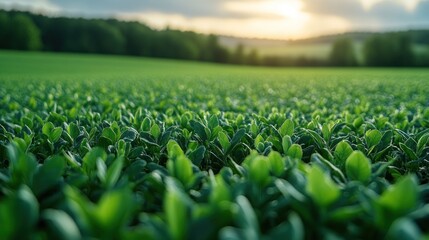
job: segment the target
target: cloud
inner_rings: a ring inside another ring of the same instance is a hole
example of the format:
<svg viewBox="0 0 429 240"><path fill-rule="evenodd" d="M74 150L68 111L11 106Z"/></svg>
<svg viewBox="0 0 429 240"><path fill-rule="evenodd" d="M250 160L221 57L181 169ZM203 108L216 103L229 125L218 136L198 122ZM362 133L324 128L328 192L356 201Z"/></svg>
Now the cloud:
<svg viewBox="0 0 429 240"><path fill-rule="evenodd" d="M95 14L133 13L152 12L157 12L171 14L178 14L189 18L200 17L238 18L248 18L255 17L252 13L248 13L240 11L229 11L223 7L227 2L231 2L231 0L89 0L49 0L54 4L69 12L82 11ZM262 1L264 0L234 0L240 2L253 2Z"/></svg>
<svg viewBox="0 0 429 240"><path fill-rule="evenodd" d="M292 38L322 34L358 30L383 30L402 29L412 27L429 27L429 0L273 0L0 0L0 7L12 8L14 6L20 6L30 10L51 12L57 15L96 17L116 17L129 20L140 20L156 27L174 26L185 29L207 32L254 37L287 38Z"/></svg>
<svg viewBox="0 0 429 240"><path fill-rule="evenodd" d="M424 0L426 1L421 1L417 6L415 12L416 12L416 16L420 19L427 21L429 20L429 0Z"/></svg>
<svg viewBox="0 0 429 240"><path fill-rule="evenodd" d="M341 1L337 0L325 0L321 5L319 0L303 0L304 6L303 10L314 15L323 16L335 16L346 20L356 27L362 26L365 27L371 25L379 27L408 26L419 24L429 24L429 0L419 1L414 9L409 9L405 1L397 0L382 0L376 1L368 8L366 8L362 0L345 0Z"/></svg>
<svg viewBox="0 0 429 240"><path fill-rule="evenodd" d="M48 0L0 0L0 7L7 9L30 9L38 12L43 11L56 12L60 11L60 8L55 5Z"/></svg>
<svg viewBox="0 0 429 240"><path fill-rule="evenodd" d="M363 6L361 2L357 0L344 0L340 2L339 0L324 0L322 5L319 0L303 0L304 5L303 10L312 14L319 15L324 15L344 17L348 16L349 18L361 17L364 12Z"/></svg>

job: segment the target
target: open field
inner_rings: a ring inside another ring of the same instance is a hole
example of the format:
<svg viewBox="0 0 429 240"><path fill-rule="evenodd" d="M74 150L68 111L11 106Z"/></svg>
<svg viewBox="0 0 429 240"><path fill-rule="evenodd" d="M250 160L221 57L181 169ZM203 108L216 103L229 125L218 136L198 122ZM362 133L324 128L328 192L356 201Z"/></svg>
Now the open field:
<svg viewBox="0 0 429 240"><path fill-rule="evenodd" d="M302 57L322 60L326 60L328 59L334 43L339 38L344 37L353 41L357 59L362 65L364 62L364 56L363 51L365 40L370 36L370 32L362 35L349 33L342 36L328 36L309 39L297 40L293 41L281 40L257 39L238 38L228 37L220 37L220 42L233 51L238 44L243 44L248 50L253 49L257 50L260 56L266 57L267 56L298 58ZM429 47L427 43L417 42L413 42L412 47L413 51L418 61L425 63L429 52Z"/></svg>
<svg viewBox="0 0 429 240"><path fill-rule="evenodd" d="M286 236L292 239L418 239L429 234L429 97L429 69L309 68L283 68L243 67L168 60L107 56L0 51L0 235L2 239L51 238L82 239L280 239Z"/></svg>
<svg viewBox="0 0 429 240"><path fill-rule="evenodd" d="M332 43L296 43L290 44L284 43L284 45L270 45L248 46L249 49L255 48L261 56L271 56L284 57L297 58L301 57L317 59L321 60L325 60L329 59L330 52L332 51ZM416 54L417 58L422 55L428 57L429 47L425 45L415 44L413 47L413 52ZM354 45L356 56L360 63L364 63L364 56L363 52L364 44L361 42L355 42Z"/></svg>

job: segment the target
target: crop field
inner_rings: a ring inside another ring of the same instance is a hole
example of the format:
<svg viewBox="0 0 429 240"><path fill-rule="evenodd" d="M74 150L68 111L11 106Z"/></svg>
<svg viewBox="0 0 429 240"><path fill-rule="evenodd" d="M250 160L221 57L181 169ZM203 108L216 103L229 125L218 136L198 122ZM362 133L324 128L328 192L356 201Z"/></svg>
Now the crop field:
<svg viewBox="0 0 429 240"><path fill-rule="evenodd" d="M0 239L356 239L421 239L429 237L429 69L307 68L284 68L242 67L179 61L107 56L0 51Z"/></svg>

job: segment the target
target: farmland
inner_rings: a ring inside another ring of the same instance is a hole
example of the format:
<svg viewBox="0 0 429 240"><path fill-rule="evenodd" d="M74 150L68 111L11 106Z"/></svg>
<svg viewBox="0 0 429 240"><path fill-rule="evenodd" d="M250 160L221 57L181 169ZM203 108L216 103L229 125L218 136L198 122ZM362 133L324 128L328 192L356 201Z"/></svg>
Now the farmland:
<svg viewBox="0 0 429 240"><path fill-rule="evenodd" d="M429 69L315 68L275 68L232 66L180 61L108 56L0 51L0 236L5 239L90 239L280 239L286 237L293 239L381 239L419 239L428 235L429 207Z"/></svg>

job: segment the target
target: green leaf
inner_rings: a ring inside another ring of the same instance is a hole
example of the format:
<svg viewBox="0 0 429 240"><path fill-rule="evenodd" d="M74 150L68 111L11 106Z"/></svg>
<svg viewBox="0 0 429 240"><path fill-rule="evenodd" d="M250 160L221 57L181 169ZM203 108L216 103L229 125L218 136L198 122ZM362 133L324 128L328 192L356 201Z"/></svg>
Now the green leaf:
<svg viewBox="0 0 429 240"><path fill-rule="evenodd" d="M66 161L64 157L55 156L44 161L44 164L39 167L33 178L33 184L32 188L35 194L38 196L48 190L55 186L62 178L63 173L66 167Z"/></svg>
<svg viewBox="0 0 429 240"><path fill-rule="evenodd" d="M170 159L180 157L178 156L184 155L184 153L183 151L176 141L172 140L171 140L167 143L167 147L168 155Z"/></svg>
<svg viewBox="0 0 429 240"><path fill-rule="evenodd" d="M55 127L53 123L51 122L47 122L43 125L42 129L42 133L48 137L50 136L52 131Z"/></svg>
<svg viewBox="0 0 429 240"><path fill-rule="evenodd" d="M152 124L150 119L147 117L145 117L142 122L141 126L141 130L144 131L149 131L151 127L151 123Z"/></svg>
<svg viewBox="0 0 429 240"><path fill-rule="evenodd" d="M107 157L107 156L103 149L97 147L92 149L84 156L83 161L83 170L89 175L91 175L94 170L96 169L96 165L97 159L100 159L104 161Z"/></svg>
<svg viewBox="0 0 429 240"><path fill-rule="evenodd" d="M377 148L380 150L387 148L391 145L393 135L393 131L389 130L387 131L385 131L382 138L379 143Z"/></svg>
<svg viewBox="0 0 429 240"><path fill-rule="evenodd" d="M236 132L231 140L230 145L227 150L226 153L228 153L239 143L246 133L246 130L242 128L243 129L240 129Z"/></svg>
<svg viewBox="0 0 429 240"><path fill-rule="evenodd" d="M282 157L278 152L272 151L268 156L269 163L271 171L275 176L279 176L283 174L285 170L285 166L286 166L284 159Z"/></svg>
<svg viewBox="0 0 429 240"><path fill-rule="evenodd" d="M15 221L10 221L15 218L15 214L12 205L13 204L12 199L2 199L0 202L0 223L1 221L0 230L0 236L1 236L5 239L12 239L13 234L16 227L16 225Z"/></svg>
<svg viewBox="0 0 429 240"><path fill-rule="evenodd" d="M220 126L216 126L215 128L211 130L212 132L211 139L209 140L213 140L217 138L220 131L221 133L223 130L224 129Z"/></svg>
<svg viewBox="0 0 429 240"><path fill-rule="evenodd" d="M363 213L363 209L362 206L358 205L356 206L347 206L339 208L329 213L329 215L330 219L334 221L341 222L349 221L358 217Z"/></svg>
<svg viewBox="0 0 429 240"><path fill-rule="evenodd" d="M282 144L283 152L286 153L287 153L291 145L292 145L292 141L290 136L289 135L285 135L282 139Z"/></svg>
<svg viewBox="0 0 429 240"><path fill-rule="evenodd" d="M230 144L228 136L222 131L218 133L218 138L219 142L221 145L224 151L224 152L229 148Z"/></svg>
<svg viewBox="0 0 429 240"><path fill-rule="evenodd" d="M193 176L192 163L184 154L176 159L175 166L175 171L173 176L174 176L183 183L185 187L187 187L191 185L193 181Z"/></svg>
<svg viewBox="0 0 429 240"><path fill-rule="evenodd" d="M334 154L337 159L341 162L345 162L348 157L352 154L353 150L351 146L345 141L341 141L341 142L337 144Z"/></svg>
<svg viewBox="0 0 429 240"><path fill-rule="evenodd" d="M263 145L264 143L264 138L260 135L258 134L254 140L254 146L256 147L261 144Z"/></svg>
<svg viewBox="0 0 429 240"><path fill-rule="evenodd" d="M328 124L326 124L326 123L322 125L322 133L323 137L327 142L330 138L332 133L331 134L331 130Z"/></svg>
<svg viewBox="0 0 429 240"><path fill-rule="evenodd" d="M196 134L200 137L202 141L206 141L208 138L206 131L206 127L202 124L201 123L194 120L191 120L190 123L190 125Z"/></svg>
<svg viewBox="0 0 429 240"><path fill-rule="evenodd" d="M222 240L239 240L246 239L245 233L244 231L233 227L228 226L223 228L222 228L219 234L219 239ZM253 238L256 239L258 238Z"/></svg>
<svg viewBox="0 0 429 240"><path fill-rule="evenodd" d="M346 163L346 173L349 179L352 180L356 180L365 183L369 181L371 176L371 163L369 159L361 152L359 151L355 151L347 158Z"/></svg>
<svg viewBox="0 0 429 240"><path fill-rule="evenodd" d="M342 171L335 165L330 161L324 158L319 154L317 153L315 153L311 155L311 162L313 165L316 164L323 169L325 169L331 172L333 176L337 177L340 180L345 183L347 180Z"/></svg>
<svg viewBox="0 0 429 240"><path fill-rule="evenodd" d="M391 186L382 194L378 200L378 204L383 207L387 209L393 213L397 215L402 215L409 212L414 209L417 205L418 201L418 191L419 193L417 182L414 176L406 176L399 180L398 182Z"/></svg>
<svg viewBox="0 0 429 240"><path fill-rule="evenodd" d="M312 130L306 129L305 131L310 135L313 140L317 145L320 148L324 148L324 147L326 144L325 140L316 132Z"/></svg>
<svg viewBox="0 0 429 240"><path fill-rule="evenodd" d="M400 148L402 149L411 160L416 160L418 158L415 152L410 148L406 145L402 143L399 143Z"/></svg>
<svg viewBox="0 0 429 240"><path fill-rule="evenodd" d="M42 218L46 224L50 239L51 238L61 239L68 240L75 240L82 239L82 237L78 227L71 217L63 211L51 209L43 210Z"/></svg>
<svg viewBox="0 0 429 240"><path fill-rule="evenodd" d="M423 150L428 143L429 139L429 133L424 134L422 137L419 138L417 146L417 149L419 153Z"/></svg>
<svg viewBox="0 0 429 240"><path fill-rule="evenodd" d="M298 159L301 160L303 155L303 152L301 146L297 144L292 144L288 150L287 153L288 156L294 159Z"/></svg>
<svg viewBox="0 0 429 240"><path fill-rule="evenodd" d="M411 219L405 218L401 218L397 220L391 225L391 226L388 231L386 239L397 240L405 240L403 239L412 240L420 240L425 238L422 238L422 234L420 229Z"/></svg>
<svg viewBox="0 0 429 240"><path fill-rule="evenodd" d="M360 127L364 123L364 119L361 115L360 117L358 117L353 121L353 125L356 129Z"/></svg>
<svg viewBox="0 0 429 240"><path fill-rule="evenodd" d="M300 240L304 239L305 234L305 230L304 225L298 214L291 212L288 217L286 221L275 227L268 233L268 237L265 239L282 239L286 236L288 236L287 239L292 240Z"/></svg>
<svg viewBox="0 0 429 240"><path fill-rule="evenodd" d="M99 227L97 213L96 205L90 201L84 196L83 196L79 190L69 185L65 187L64 192L67 198L73 212L79 220L83 224L88 228L96 228L93 230L102 230L97 228Z"/></svg>
<svg viewBox="0 0 429 240"><path fill-rule="evenodd" d="M209 120L208 126L212 131L215 127L219 126L219 122L217 117L216 115L212 115Z"/></svg>
<svg viewBox="0 0 429 240"><path fill-rule="evenodd" d="M153 124L151 128L150 127L150 132L152 136L156 139L160 136L161 132L161 131L160 127L156 124Z"/></svg>
<svg viewBox="0 0 429 240"><path fill-rule="evenodd" d="M260 156L256 156L250 161L249 170L249 179L262 186L264 186L270 181L270 177L269 173L270 169L268 160L266 157Z"/></svg>
<svg viewBox="0 0 429 240"><path fill-rule="evenodd" d="M297 201L299 202L303 202L307 200L306 197L291 184L287 181L279 178L275 180L275 184L278 189L286 199L291 197Z"/></svg>
<svg viewBox="0 0 429 240"><path fill-rule="evenodd" d="M103 195L98 204L96 212L99 223L103 231L104 236L111 236L118 232L119 229L124 226L128 223L131 212L134 207L131 191L127 189L121 189L108 192Z"/></svg>
<svg viewBox="0 0 429 240"><path fill-rule="evenodd" d="M168 229L173 239L186 239L187 227L189 218L188 215L189 203L191 202L186 195L181 192L177 187L173 186L169 182L166 194L164 198L164 210L166 217L166 221L168 225Z"/></svg>
<svg viewBox="0 0 429 240"><path fill-rule="evenodd" d="M69 134L74 140L79 136L80 132L78 126L74 123L70 123L67 130L68 130Z"/></svg>
<svg viewBox="0 0 429 240"><path fill-rule="evenodd" d="M374 130L368 130L365 134L365 139L368 147L371 148L375 146L381 142L382 136L381 132L376 129L372 129Z"/></svg>
<svg viewBox="0 0 429 240"><path fill-rule="evenodd" d="M15 235L19 238L25 238L26 234L30 235L37 223L39 216L39 206L38 202L36 198L31 191L27 186L21 186L12 199L12 204L13 208L14 218L9 220L15 221L16 231Z"/></svg>
<svg viewBox="0 0 429 240"><path fill-rule="evenodd" d="M101 136L106 138L110 140L112 144L116 142L116 135L114 131L109 127L108 128L104 128L102 132L102 135Z"/></svg>
<svg viewBox="0 0 429 240"><path fill-rule="evenodd" d="M124 157L122 156L118 156L109 167L106 173L106 178L105 184L106 182L106 187L111 188L115 185L119 178L121 174L122 169L124 162Z"/></svg>
<svg viewBox="0 0 429 240"><path fill-rule="evenodd" d="M138 136L138 132L133 128L128 128L127 130L123 132L120 138L121 139L122 139L126 142L130 142L134 141L137 137Z"/></svg>
<svg viewBox="0 0 429 240"><path fill-rule="evenodd" d="M294 131L295 126L294 122L290 119L287 119L282 125L279 129L279 132L281 135L283 137L287 135L292 136Z"/></svg>
<svg viewBox="0 0 429 240"><path fill-rule="evenodd" d="M57 142L60 138L62 134L63 130L61 127L57 127L53 129L49 136L49 140L53 143Z"/></svg>
<svg viewBox="0 0 429 240"><path fill-rule="evenodd" d="M106 179L106 170L107 168L105 163L103 159L97 158L96 162L97 170L97 175L101 182L104 183L105 183Z"/></svg>
<svg viewBox="0 0 429 240"><path fill-rule="evenodd" d="M36 171L38 165L36 160L33 155L26 153L19 149L16 142L13 142L7 146L7 154L10 162L9 167L9 172L11 179L11 185L17 187L21 184L25 184L29 186L32 186L33 177Z"/></svg>
<svg viewBox="0 0 429 240"><path fill-rule="evenodd" d="M53 123L51 122L47 122L43 125L42 129L42 133L47 136L50 141L50 142L54 143L60 139L63 129L59 127L55 127Z"/></svg>
<svg viewBox="0 0 429 240"><path fill-rule="evenodd" d="M192 163L186 156L183 152L178 144L174 140L170 140L167 146L169 157L167 164L167 168L170 174L175 177L186 187L190 186L194 180L192 167Z"/></svg>
<svg viewBox="0 0 429 240"><path fill-rule="evenodd" d="M268 142L272 144L274 148L278 150L282 150L282 145L278 138L271 135L272 136L268 136L266 140Z"/></svg>
<svg viewBox="0 0 429 240"><path fill-rule="evenodd" d="M202 145L201 145L194 151L190 154L190 158L191 158L193 164L197 166L200 166L203 159L204 159L205 151L206 153L206 148Z"/></svg>
<svg viewBox="0 0 429 240"><path fill-rule="evenodd" d="M250 126L250 130L253 135L254 136L258 134L259 132L259 128L255 121L252 121L251 125Z"/></svg>
<svg viewBox="0 0 429 240"><path fill-rule="evenodd" d="M237 216L238 223L240 227L244 230L245 235L245 239L258 239L259 237L259 226L256 214L250 203L246 197L240 195L240 196L237 197L236 201L239 208Z"/></svg>
<svg viewBox="0 0 429 240"><path fill-rule="evenodd" d="M214 177L212 172L211 171L211 176L213 179L212 183L211 181L212 186L212 190L209 199L211 204L219 204L224 201L230 201L231 196L229 187L228 186L224 181L221 175L216 175L218 176Z"/></svg>
<svg viewBox="0 0 429 240"><path fill-rule="evenodd" d="M318 166L313 166L308 173L307 178L307 183L306 190L307 192L319 206L323 207L327 207L334 202L340 197L340 189L332 180L328 175L324 173L322 169Z"/></svg>

